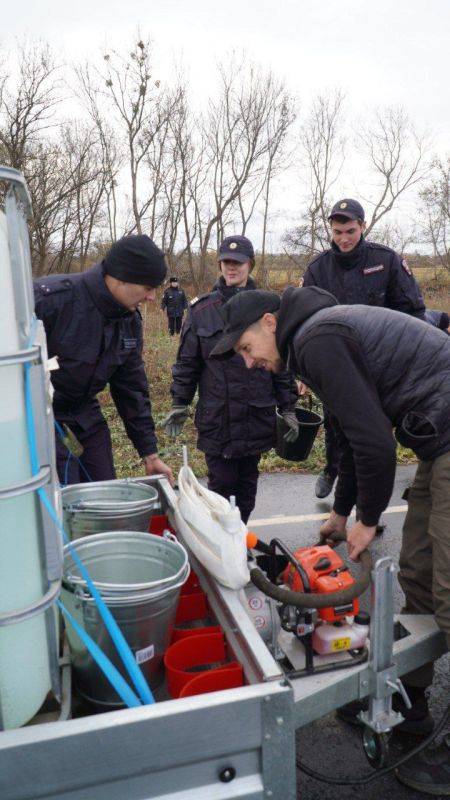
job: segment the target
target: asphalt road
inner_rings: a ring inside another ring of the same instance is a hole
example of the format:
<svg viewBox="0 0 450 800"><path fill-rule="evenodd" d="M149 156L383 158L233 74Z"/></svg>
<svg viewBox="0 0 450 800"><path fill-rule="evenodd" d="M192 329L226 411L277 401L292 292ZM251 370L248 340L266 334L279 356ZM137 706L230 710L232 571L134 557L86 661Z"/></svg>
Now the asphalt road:
<svg viewBox="0 0 450 800"><path fill-rule="evenodd" d="M261 539L268 541L275 536L294 549L317 541L317 533L322 522L318 519L307 519L313 515L325 514L330 508L329 501L317 501L314 495L315 476L295 474L272 473L261 475L258 490L257 504L249 522L249 528L255 530ZM370 773L370 767L363 753L359 732L336 719L335 715L329 715L301 729L297 734L297 751L300 758L314 769L332 776L356 777ZM427 796L408 789L399 783L392 774L362 786L336 786L316 781L298 772L298 797L302 800L343 800L347 798L370 800L384 800L389 797L401 800L421 800ZM387 526L384 534L376 539L371 550L375 557L389 555L398 559L404 511L398 509L406 505L401 496L404 490L412 481L415 467L398 467L394 492L389 507L397 510L383 514L383 521ZM446 655L436 663L435 678L431 691L430 702L432 713L437 721L450 699L450 660ZM402 591L397 583L395 595L396 611L400 611L403 600ZM293 517L301 519L288 520Z"/></svg>

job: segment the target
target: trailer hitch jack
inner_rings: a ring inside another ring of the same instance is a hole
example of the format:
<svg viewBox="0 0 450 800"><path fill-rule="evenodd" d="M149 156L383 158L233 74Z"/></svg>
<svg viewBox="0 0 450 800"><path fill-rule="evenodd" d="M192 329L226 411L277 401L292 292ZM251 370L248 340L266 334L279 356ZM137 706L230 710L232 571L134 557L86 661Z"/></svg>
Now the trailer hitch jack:
<svg viewBox="0 0 450 800"><path fill-rule="evenodd" d="M394 577L398 568L389 556L377 560L372 572L372 609L370 631L370 655L368 669L364 676L364 680L369 689L369 710L361 712L359 716L363 726L363 745L365 754L372 767L379 769L387 765L389 758L389 740L393 728L403 721L403 716L392 709L392 694L399 692L407 708L411 708L411 703L404 687L397 673L397 668L393 661L394 626Z"/></svg>

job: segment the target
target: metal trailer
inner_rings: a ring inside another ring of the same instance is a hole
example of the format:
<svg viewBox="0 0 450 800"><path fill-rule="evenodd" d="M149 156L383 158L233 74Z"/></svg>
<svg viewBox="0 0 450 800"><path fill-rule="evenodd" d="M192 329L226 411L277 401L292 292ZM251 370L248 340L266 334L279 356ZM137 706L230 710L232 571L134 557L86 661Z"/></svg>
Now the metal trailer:
<svg viewBox="0 0 450 800"><path fill-rule="evenodd" d="M296 800L295 730L351 700L371 695L370 712L373 730L383 730L382 715L390 712L390 696L398 687L398 677L444 652L444 641L431 616L399 616L404 636L394 643L382 631L393 627L389 600L389 570L392 576L392 565L378 565L379 579L375 576L373 608L377 612L370 661L344 670L288 680L258 633L235 592L220 586L191 555L192 566L198 575L214 617L223 628L231 656L242 663L247 685L239 688L157 703L151 706L116 711L70 720L33 725L0 733L0 800L37 800L55 798L62 800L215 800ZM161 507L182 542L185 524L176 511L176 495L164 477L140 478L158 487ZM70 681L63 676L62 684L67 693Z"/></svg>

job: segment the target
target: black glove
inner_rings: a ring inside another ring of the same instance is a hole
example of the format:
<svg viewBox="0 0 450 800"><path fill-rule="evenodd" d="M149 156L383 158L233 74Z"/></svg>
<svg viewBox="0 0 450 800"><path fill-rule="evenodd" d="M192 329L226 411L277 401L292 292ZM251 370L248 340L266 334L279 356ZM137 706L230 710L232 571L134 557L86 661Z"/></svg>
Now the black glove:
<svg viewBox="0 0 450 800"><path fill-rule="evenodd" d="M175 438L181 434L183 426L189 415L189 406L174 405L167 417L163 420L162 425L166 430L166 434L170 437Z"/></svg>
<svg viewBox="0 0 450 800"><path fill-rule="evenodd" d="M282 417L285 423L289 429L285 434L283 438L285 442L294 442L297 440L299 433L299 423L295 411L294 410L282 412Z"/></svg>

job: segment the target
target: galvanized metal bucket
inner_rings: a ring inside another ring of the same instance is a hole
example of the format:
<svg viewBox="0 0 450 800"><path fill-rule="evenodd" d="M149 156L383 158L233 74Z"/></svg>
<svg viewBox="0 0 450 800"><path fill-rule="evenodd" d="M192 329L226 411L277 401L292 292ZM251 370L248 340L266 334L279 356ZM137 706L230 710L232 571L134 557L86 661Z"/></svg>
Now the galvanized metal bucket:
<svg viewBox="0 0 450 800"><path fill-rule="evenodd" d="M137 532L121 531L97 534L75 541L72 546L88 570L91 577L111 611L152 689L156 688L163 680L163 656L171 639L180 589L189 576L190 569L186 549L167 531L163 537ZM64 550L64 574L61 598L70 612L84 628L128 681L128 677L96 606L67 546ZM75 683L80 694L96 706L104 710L122 707L121 701L69 624L67 630Z"/></svg>
<svg viewBox="0 0 450 800"><path fill-rule="evenodd" d="M65 529L72 540L85 536L113 530L148 531L151 516L160 505L157 488L146 484L124 480L117 480L70 485L61 489Z"/></svg>

